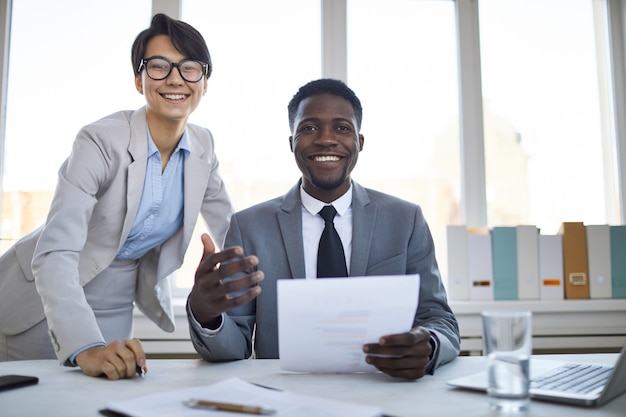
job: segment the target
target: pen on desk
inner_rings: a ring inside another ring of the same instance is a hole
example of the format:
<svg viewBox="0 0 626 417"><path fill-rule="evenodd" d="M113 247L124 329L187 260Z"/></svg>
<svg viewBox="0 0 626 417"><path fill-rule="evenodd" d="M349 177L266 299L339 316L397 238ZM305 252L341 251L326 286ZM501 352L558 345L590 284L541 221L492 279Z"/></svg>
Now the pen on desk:
<svg viewBox="0 0 626 417"><path fill-rule="evenodd" d="M194 399L185 400L185 405L192 408L206 408L214 410L227 411L251 414L260 415L267 415L274 414L276 411L272 409L268 409L260 406L254 406L239 404L228 403L211 401Z"/></svg>
<svg viewBox="0 0 626 417"><path fill-rule="evenodd" d="M145 372L143 368L138 365L136 367L136 371L137 375L141 378L144 378L145 376Z"/></svg>

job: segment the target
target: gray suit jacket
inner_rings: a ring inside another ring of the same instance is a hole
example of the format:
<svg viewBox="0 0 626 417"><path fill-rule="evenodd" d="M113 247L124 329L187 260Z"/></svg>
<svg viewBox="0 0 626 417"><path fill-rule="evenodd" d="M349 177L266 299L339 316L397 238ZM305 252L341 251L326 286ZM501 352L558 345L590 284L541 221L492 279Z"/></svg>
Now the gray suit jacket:
<svg viewBox="0 0 626 417"><path fill-rule="evenodd" d="M190 319L190 332L195 347L205 360L222 361L249 358L252 353L252 336L256 324L254 348L257 358L279 358L278 341L276 283L278 279L302 278L306 275L302 237L302 222L300 188L299 182L285 196L262 203L233 215L225 246L241 245L246 254L255 254L259 259L259 268L265 275L260 296L254 301L227 312L221 331L214 336L207 336ZM353 182L353 231L350 276L421 274L419 305L413 324L426 327L437 335L441 345L435 367L458 356L460 343L457 321L447 303L446 294L440 278L431 234L419 206L386 194L364 188Z"/></svg>
<svg viewBox="0 0 626 417"><path fill-rule="evenodd" d="M118 112L85 127L78 133L71 154L60 168L57 187L45 225L20 240L0 258L0 332L8 335L23 332L46 317L59 360L63 363L77 349L90 343L104 341L96 323L94 315L81 288L111 264L129 234L140 202L146 171L148 144L146 112L142 110ZM168 278L181 265L199 214L203 215L218 245L222 245L233 209L219 173L212 134L206 129L193 125L187 125L191 154L185 159L184 176L184 210L183 227L162 245L150 251L140 259L135 299L138 307L161 328L170 332L175 330Z"/></svg>

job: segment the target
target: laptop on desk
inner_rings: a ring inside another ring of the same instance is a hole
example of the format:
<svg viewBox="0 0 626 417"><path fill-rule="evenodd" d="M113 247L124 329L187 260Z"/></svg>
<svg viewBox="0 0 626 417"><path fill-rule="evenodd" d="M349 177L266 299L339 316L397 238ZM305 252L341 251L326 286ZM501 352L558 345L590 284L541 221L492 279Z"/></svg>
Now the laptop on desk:
<svg viewBox="0 0 626 417"><path fill-rule="evenodd" d="M531 358L530 371L531 377L530 394L533 399L583 406L594 407L601 406L622 394L626 391L626 345L621 350L617 361L613 366L539 359L535 357ZM449 385L459 388L486 392L487 384L487 372L482 372L447 381Z"/></svg>

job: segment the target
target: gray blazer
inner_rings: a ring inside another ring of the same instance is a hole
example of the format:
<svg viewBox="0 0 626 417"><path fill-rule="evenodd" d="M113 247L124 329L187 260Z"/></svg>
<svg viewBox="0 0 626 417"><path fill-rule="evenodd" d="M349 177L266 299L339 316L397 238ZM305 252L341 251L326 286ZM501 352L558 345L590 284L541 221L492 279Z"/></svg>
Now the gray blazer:
<svg viewBox="0 0 626 417"><path fill-rule="evenodd" d="M254 301L228 311L221 332L208 337L190 320L191 337L196 349L205 360L222 361L249 358L252 353L252 335L256 324L254 348L257 358L279 358L278 343L276 286L277 279L301 278L305 276L300 189L300 182L284 196L268 201L234 214L224 246L241 245L246 254L255 254L259 259L258 267L265 275L260 296ZM413 323L426 327L438 336L440 347L435 367L458 356L460 345L458 323L448 304L435 257L434 245L429 229L419 206L386 194L364 188L353 181L353 231L350 276L420 274L421 278L419 306Z"/></svg>
<svg viewBox="0 0 626 417"><path fill-rule="evenodd" d="M81 288L111 264L129 234L140 202L146 172L148 144L146 110L142 110L118 112L85 127L78 133L70 155L60 168L57 187L45 225L20 240L0 258L0 332L8 335L20 333L46 318L59 359L63 363L77 349L90 343L104 341L96 323L94 315ZM167 276L180 267L198 217L201 213L218 245L222 245L233 209L219 173L212 134L206 129L190 124L187 128L191 154L185 159L184 176L184 210L183 227L162 245L150 251L140 259L135 299L137 306L162 329L170 332L174 330L174 318Z"/></svg>

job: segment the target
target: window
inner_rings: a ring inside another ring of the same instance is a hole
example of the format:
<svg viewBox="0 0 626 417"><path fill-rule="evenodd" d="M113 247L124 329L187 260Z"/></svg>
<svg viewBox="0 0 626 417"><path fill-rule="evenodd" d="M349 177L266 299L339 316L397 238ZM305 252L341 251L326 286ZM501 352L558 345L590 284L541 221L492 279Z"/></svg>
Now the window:
<svg viewBox="0 0 626 417"><path fill-rule="evenodd" d="M149 0L138 1L114 0L105 2L94 0L62 0L51 2L44 0L13 1L5 144L1 230L2 244L1 253L17 239L44 223L56 183L58 169L71 150L71 145L79 129L83 126L118 110L138 108L143 104L143 97L135 90L130 55L131 45L137 33L148 25L151 17Z"/></svg>
<svg viewBox="0 0 626 417"><path fill-rule="evenodd" d="M369 0L348 1L348 83L360 97L364 108L362 132L365 137L364 148L352 178L363 185L409 200L421 206L434 238L440 269L446 270L445 234L447 224L459 223L460 175L458 116L457 54L455 31L455 10L453 1Z"/></svg>
<svg viewBox="0 0 626 417"><path fill-rule="evenodd" d="M483 87L488 220L491 225L536 224L546 234L555 234L563 221L583 221L587 224L604 224L609 222L604 185L612 183L612 178L605 178L603 155L603 139L600 86L603 81L605 64L599 57L599 48L606 47L606 33L594 20L593 2L589 0L481 0L479 4Z"/></svg>
<svg viewBox="0 0 626 417"><path fill-rule="evenodd" d="M617 223L620 210L616 189L613 128L606 91L611 91L605 56L609 56L606 25L606 0L479 0L479 12L488 225L536 224L545 233L555 233L561 221L583 221L587 223ZM456 12L467 18L476 3L470 0L335 0L347 2L347 81L363 101L365 146L353 178L363 185L393 194L421 205L434 237L440 269L446 278L445 225L461 222L461 175L477 177L475 172L460 172L458 55ZM0 252L44 221L56 182L56 173L80 127L113 112L141 107L145 101L134 89L129 50L136 35L150 23L151 0L56 0L13 0L7 112L3 155L4 165ZM204 100L189 121L209 128L215 136L220 169L237 210L285 193L300 175L288 146L287 103L300 85L322 76L321 0L237 0L183 0L181 17L203 33L215 65ZM201 253L199 234L205 229L200 221L182 269L177 274L176 285L183 294L190 285Z"/></svg>

